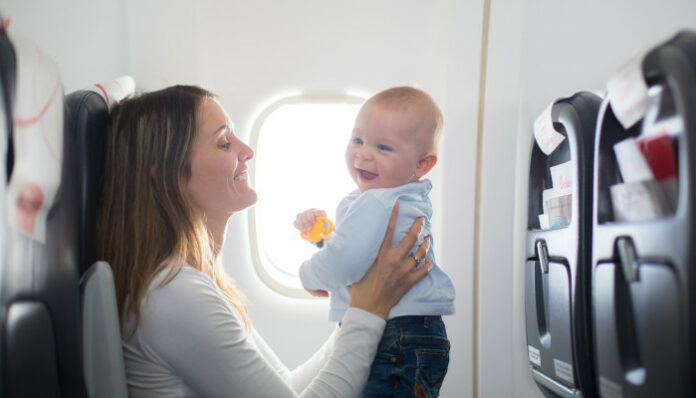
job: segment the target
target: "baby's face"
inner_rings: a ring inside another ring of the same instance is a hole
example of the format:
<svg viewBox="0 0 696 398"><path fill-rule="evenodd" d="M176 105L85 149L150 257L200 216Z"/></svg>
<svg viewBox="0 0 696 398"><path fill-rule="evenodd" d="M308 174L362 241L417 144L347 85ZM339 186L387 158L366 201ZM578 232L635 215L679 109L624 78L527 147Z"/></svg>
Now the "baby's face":
<svg viewBox="0 0 696 398"><path fill-rule="evenodd" d="M350 141L346 150L346 163L350 174L361 192L376 188L390 188L418 180L415 172L422 155L424 146L418 139L418 119L414 112L407 112L386 108L379 104L373 104L367 103L358 113Z"/></svg>

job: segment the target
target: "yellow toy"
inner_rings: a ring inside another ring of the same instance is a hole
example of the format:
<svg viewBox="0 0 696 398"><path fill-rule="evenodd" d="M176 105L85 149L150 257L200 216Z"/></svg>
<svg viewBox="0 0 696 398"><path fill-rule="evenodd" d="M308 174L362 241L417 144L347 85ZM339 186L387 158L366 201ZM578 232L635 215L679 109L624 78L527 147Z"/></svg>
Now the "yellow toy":
<svg viewBox="0 0 696 398"><path fill-rule="evenodd" d="M319 248L323 247L324 239L332 232L333 228L333 224L331 220L327 217L319 216L321 217L316 217L315 222L311 229L307 231L301 231L300 234L303 239L310 242L315 244Z"/></svg>

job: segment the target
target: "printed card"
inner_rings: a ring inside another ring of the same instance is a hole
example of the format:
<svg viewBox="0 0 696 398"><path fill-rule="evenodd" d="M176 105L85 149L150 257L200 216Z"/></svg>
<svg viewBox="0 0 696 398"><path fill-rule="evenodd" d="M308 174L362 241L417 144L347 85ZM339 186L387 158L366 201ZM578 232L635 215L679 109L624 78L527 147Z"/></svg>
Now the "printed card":
<svg viewBox="0 0 696 398"><path fill-rule="evenodd" d="M657 181L649 180L613 185L610 189L612 204L616 221L629 222L648 220L658 218L670 213L670 204L661 185Z"/></svg>
<svg viewBox="0 0 696 398"><path fill-rule="evenodd" d="M677 177L677 169L676 158L674 150L674 145L670 136L665 133L659 135L646 137L637 141L637 144L640 149L656 180L660 181L666 179Z"/></svg>
<svg viewBox="0 0 696 398"><path fill-rule="evenodd" d="M630 59L618 69L614 75L607 81L607 95L613 111L617 119L626 130L642 119L650 105L648 93L648 87L643 77L642 64L645 53L644 51L638 55Z"/></svg>
<svg viewBox="0 0 696 398"><path fill-rule="evenodd" d="M552 117L551 113L554 102L555 104L555 99L547 107L537 118L534 123L534 134L536 142L544 154L548 155L551 153L564 141L565 137L554 129Z"/></svg>
<svg viewBox="0 0 696 398"><path fill-rule="evenodd" d="M549 199L547 204L549 220L551 228L561 228L569 225L571 218L572 195L561 195Z"/></svg>
<svg viewBox="0 0 696 398"><path fill-rule="evenodd" d="M567 194L571 193L573 180L572 175L572 163L573 162L569 161L552 167L551 166L550 171L552 179L553 188L559 191L560 193Z"/></svg>
<svg viewBox="0 0 696 398"><path fill-rule="evenodd" d="M654 180L653 174L635 139L630 137L614 145L614 150L621 175L624 182L628 183L647 180Z"/></svg>

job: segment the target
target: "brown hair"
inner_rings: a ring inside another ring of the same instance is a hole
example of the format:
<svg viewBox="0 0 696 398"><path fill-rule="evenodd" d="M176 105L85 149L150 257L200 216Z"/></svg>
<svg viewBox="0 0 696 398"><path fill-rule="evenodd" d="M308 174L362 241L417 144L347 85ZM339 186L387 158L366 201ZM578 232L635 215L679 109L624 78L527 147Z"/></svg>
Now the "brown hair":
<svg viewBox="0 0 696 398"><path fill-rule="evenodd" d="M97 255L112 266L120 317L131 311L139 322L141 304L153 279L158 273L169 269L162 285L171 281L186 263L209 276L219 287L228 301L239 313L248 327L249 321L245 304L239 291L232 285L218 261L213 239L189 201L185 189L190 173L189 155L195 141L198 108L205 99L215 98L214 94L196 86L175 86L125 100L111 110L107 142L104 187L97 221Z"/></svg>

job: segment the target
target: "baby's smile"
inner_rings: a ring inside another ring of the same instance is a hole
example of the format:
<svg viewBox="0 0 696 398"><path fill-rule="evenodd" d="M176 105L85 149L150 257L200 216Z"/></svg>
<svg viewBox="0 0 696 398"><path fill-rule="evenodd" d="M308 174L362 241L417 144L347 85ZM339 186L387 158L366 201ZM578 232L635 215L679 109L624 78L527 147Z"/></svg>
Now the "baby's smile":
<svg viewBox="0 0 696 398"><path fill-rule="evenodd" d="M377 177L378 175L375 173L369 172L365 170L357 168L356 169L360 178L364 180L371 180Z"/></svg>

